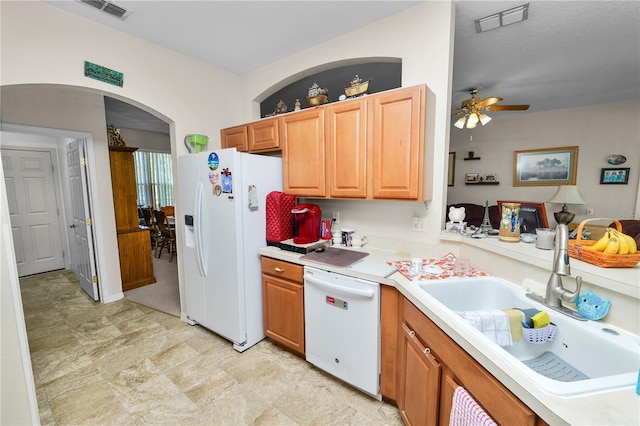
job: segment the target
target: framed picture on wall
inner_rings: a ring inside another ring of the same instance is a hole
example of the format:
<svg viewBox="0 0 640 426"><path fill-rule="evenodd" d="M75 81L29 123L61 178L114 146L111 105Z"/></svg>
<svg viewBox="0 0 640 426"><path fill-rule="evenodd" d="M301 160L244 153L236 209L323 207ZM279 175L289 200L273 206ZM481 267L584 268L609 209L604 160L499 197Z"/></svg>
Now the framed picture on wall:
<svg viewBox="0 0 640 426"><path fill-rule="evenodd" d="M542 149L519 151L515 151L514 156L514 167L513 186L544 186L575 185L577 172L578 146L572 146L566 147Z"/></svg>
<svg viewBox="0 0 640 426"><path fill-rule="evenodd" d="M601 168L600 184L628 184L629 174L630 168Z"/></svg>
<svg viewBox="0 0 640 426"><path fill-rule="evenodd" d="M455 170L455 160L456 154L455 152L451 152L449 153L448 164L448 186L454 186Z"/></svg>
<svg viewBox="0 0 640 426"><path fill-rule="evenodd" d="M465 183L477 183L480 181L480 177L479 173L468 173L466 174L465 175Z"/></svg>

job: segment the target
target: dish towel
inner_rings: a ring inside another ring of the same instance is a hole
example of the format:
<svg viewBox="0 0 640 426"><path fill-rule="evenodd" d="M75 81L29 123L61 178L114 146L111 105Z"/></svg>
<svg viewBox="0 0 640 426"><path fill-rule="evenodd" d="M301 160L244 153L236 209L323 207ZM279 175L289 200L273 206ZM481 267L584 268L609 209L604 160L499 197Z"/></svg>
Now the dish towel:
<svg viewBox="0 0 640 426"><path fill-rule="evenodd" d="M512 346L513 342L511 332L509 316L505 311L499 310L480 310L476 311L456 311L458 314L471 323L471 325L500 346Z"/></svg>
<svg viewBox="0 0 640 426"><path fill-rule="evenodd" d="M493 420L468 393L463 387L458 386L455 391L453 396L450 417L449 426L498 426Z"/></svg>

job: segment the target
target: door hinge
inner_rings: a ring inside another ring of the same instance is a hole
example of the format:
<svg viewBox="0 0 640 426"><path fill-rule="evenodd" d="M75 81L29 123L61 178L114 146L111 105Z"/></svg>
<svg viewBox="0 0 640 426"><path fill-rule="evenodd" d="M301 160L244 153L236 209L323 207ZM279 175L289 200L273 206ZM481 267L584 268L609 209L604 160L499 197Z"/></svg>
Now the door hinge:
<svg viewBox="0 0 640 426"><path fill-rule="evenodd" d="M95 274L93 277L92 275L92 279L93 283L98 283L98 278Z"/></svg>
<svg viewBox="0 0 640 426"><path fill-rule="evenodd" d="M92 226L92 218L87 218L86 221L86 225L88 226Z"/></svg>
<svg viewBox="0 0 640 426"><path fill-rule="evenodd" d="M87 158L83 157L81 158L80 159L80 165L85 166L86 164L86 159Z"/></svg>

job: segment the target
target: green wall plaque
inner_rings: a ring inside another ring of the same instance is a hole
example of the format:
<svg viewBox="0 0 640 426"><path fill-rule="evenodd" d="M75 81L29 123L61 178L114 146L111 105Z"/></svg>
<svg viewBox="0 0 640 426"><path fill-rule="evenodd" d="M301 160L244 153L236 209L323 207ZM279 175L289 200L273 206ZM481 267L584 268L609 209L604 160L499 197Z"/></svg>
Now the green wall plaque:
<svg viewBox="0 0 640 426"><path fill-rule="evenodd" d="M123 73L116 71L110 69L87 61L84 61L84 76L91 78L110 84L120 87L123 87Z"/></svg>

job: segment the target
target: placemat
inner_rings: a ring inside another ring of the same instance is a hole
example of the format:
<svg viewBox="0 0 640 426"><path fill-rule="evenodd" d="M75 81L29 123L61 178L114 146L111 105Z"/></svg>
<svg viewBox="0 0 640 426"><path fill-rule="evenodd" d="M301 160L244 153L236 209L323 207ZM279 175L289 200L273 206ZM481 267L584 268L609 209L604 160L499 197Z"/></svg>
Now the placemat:
<svg viewBox="0 0 640 426"><path fill-rule="evenodd" d="M339 267L346 267L369 255L369 253L358 251L334 248L332 247L328 247L322 252L311 252L301 257L303 259Z"/></svg>
<svg viewBox="0 0 640 426"><path fill-rule="evenodd" d="M398 267L398 271L409 280L434 280L455 277L460 277L460 275L456 274L456 257L453 253L448 253L441 258L437 259L423 259L423 265L435 265L441 268L442 272L438 274L422 274L419 276L414 277L409 273L411 260L387 261L387 264ZM465 276L466 277L487 276L488 274L473 267L470 267L470 269Z"/></svg>

